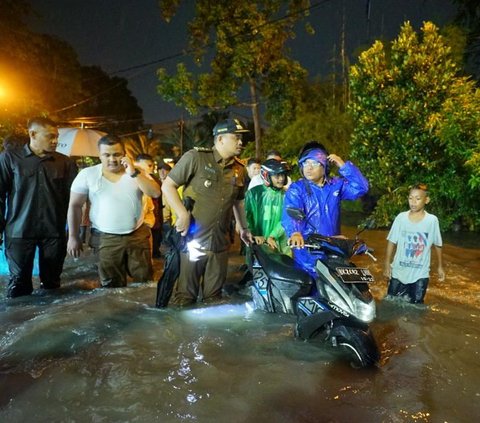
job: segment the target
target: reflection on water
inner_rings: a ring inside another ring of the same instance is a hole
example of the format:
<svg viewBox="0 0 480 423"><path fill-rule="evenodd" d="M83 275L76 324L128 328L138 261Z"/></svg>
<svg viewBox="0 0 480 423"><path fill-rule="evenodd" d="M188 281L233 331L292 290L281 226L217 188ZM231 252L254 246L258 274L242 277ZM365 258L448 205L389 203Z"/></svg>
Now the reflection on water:
<svg viewBox="0 0 480 423"><path fill-rule="evenodd" d="M480 412L479 328L480 256L478 249L446 245L443 250L448 281L439 284L433 272L425 307L382 301L387 286L381 275L386 231L371 231L362 235L376 251L378 263L361 257L357 264L369 266L378 281L371 287L378 302L378 316L372 328L382 353L380 367L373 370L353 370L333 352L293 338L294 317L252 312L248 298L232 297L231 303L203 308L158 310L154 306L156 286L135 284L125 288L110 290L96 289L95 274L91 264L67 262L67 281L59 293L36 291L34 296L4 301L4 283L1 287L0 325L0 420L7 422L40 421L138 422L161 421L295 422L344 421L375 422L474 422ZM232 265L230 280L241 277ZM234 265L241 264L241 258L233 252ZM346 228L347 235L354 229Z"/></svg>

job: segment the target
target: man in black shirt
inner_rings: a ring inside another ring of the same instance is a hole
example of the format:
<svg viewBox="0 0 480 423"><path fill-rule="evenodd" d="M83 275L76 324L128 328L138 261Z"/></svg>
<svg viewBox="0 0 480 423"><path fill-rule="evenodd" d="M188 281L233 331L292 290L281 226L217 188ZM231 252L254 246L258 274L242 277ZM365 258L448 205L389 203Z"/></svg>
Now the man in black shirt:
<svg viewBox="0 0 480 423"><path fill-rule="evenodd" d="M70 186L77 173L77 167L71 159L55 151L58 140L58 131L55 123L48 118L38 117L28 121L29 143L22 148L6 151L0 154L0 234L5 233L5 249L10 275L7 294L10 298L31 294L33 290L32 281L32 273L35 250L39 247L39 262L41 287L45 289L54 289L60 287L60 278L66 253L66 219L69 200Z"/></svg>

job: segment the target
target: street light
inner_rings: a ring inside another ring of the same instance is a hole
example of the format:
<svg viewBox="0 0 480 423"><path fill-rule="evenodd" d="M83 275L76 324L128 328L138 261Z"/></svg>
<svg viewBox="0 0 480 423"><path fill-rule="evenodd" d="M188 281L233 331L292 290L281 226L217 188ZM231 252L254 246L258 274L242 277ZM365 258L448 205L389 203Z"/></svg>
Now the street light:
<svg viewBox="0 0 480 423"><path fill-rule="evenodd" d="M0 82L0 101L1 103L5 103L9 100L10 94L8 90L5 85Z"/></svg>

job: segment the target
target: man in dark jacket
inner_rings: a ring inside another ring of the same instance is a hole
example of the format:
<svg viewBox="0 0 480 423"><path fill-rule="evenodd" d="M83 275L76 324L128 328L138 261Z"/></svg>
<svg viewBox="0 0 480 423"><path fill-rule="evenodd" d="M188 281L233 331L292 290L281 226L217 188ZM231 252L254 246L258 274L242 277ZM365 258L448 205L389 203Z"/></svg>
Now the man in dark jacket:
<svg viewBox="0 0 480 423"><path fill-rule="evenodd" d="M66 220L69 198L70 186L77 173L77 167L71 159L55 151L58 140L58 131L55 123L49 119L37 116L28 122L29 142L25 147L3 152L0 156L0 234L5 233L5 249L10 275L7 294L10 298L31 294L33 290L32 281L32 271L36 247L39 247L39 263L41 287L45 289L54 289L60 287L60 278L66 253Z"/></svg>

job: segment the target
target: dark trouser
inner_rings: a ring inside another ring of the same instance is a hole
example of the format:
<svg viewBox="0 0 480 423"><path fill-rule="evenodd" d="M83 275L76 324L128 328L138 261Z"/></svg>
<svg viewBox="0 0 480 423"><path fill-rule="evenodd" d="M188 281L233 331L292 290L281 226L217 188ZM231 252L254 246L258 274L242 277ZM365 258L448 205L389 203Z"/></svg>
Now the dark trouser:
<svg viewBox="0 0 480 423"><path fill-rule="evenodd" d="M423 304L425 296L429 281L429 278L423 278L418 280L414 283L410 284L404 284L397 279L391 278L389 282L387 295L395 296L400 297L406 297L410 303L419 304Z"/></svg>
<svg viewBox="0 0 480 423"><path fill-rule="evenodd" d="M147 225L143 225L132 233L122 235L102 233L94 230L92 232L92 245L98 244L98 267L101 285L104 287L121 287L127 285L127 274L132 277L135 282L145 282L153 280L153 270L150 249L150 239L151 235L150 230Z"/></svg>
<svg viewBox="0 0 480 423"><path fill-rule="evenodd" d="M203 300L206 301L221 297L221 293L223 285L226 279L228 266L228 250L216 253L208 251L204 252L202 256L195 260L191 260L188 253L181 253L180 273L176 288L174 302L179 303L191 302L192 303L196 301L199 293L200 286L202 286Z"/></svg>
<svg viewBox="0 0 480 423"><path fill-rule="evenodd" d="M165 222L162 224L161 237L161 243L165 243L167 235L172 227L171 223Z"/></svg>
<svg viewBox="0 0 480 423"><path fill-rule="evenodd" d="M66 254L66 239L64 238L49 238L33 239L11 238L6 238L5 251L8 263L10 276L8 286L7 296L11 298L31 294L33 290L32 279L33 266L36 248L38 247L39 251L39 264L41 287L45 289L54 289L60 287L60 276L63 269L63 265Z"/></svg>
<svg viewBox="0 0 480 423"><path fill-rule="evenodd" d="M162 238L162 228L153 228L151 229L152 237L152 256L157 258L161 256L160 249Z"/></svg>

